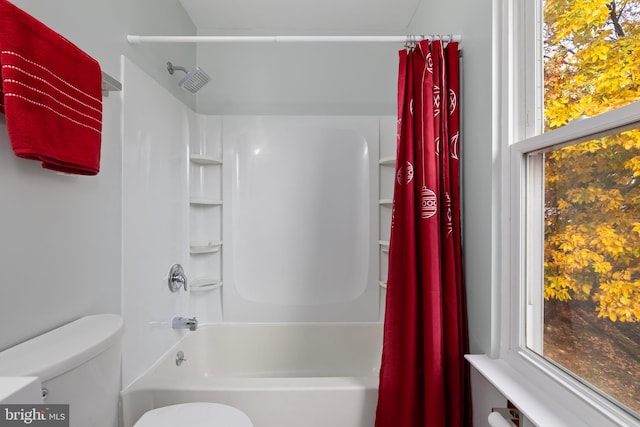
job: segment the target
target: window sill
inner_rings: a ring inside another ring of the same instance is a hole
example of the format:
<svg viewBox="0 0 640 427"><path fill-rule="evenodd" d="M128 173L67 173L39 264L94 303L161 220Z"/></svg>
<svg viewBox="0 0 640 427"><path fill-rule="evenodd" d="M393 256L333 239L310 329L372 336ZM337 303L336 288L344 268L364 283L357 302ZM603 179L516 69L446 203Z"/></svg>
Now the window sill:
<svg viewBox="0 0 640 427"><path fill-rule="evenodd" d="M575 423L560 416L565 410L547 394L529 385L527 379L502 359L492 359L485 355L465 355L469 363L519 409L521 413L538 426L559 426L576 427Z"/></svg>
<svg viewBox="0 0 640 427"><path fill-rule="evenodd" d="M623 414L611 414L605 412L607 408L598 408L578 392L569 388L532 367L525 368L504 359L492 359L485 355L465 355L467 361L501 393L515 405L525 417L539 427L570 427L589 426L600 427L634 425L628 422L638 422Z"/></svg>

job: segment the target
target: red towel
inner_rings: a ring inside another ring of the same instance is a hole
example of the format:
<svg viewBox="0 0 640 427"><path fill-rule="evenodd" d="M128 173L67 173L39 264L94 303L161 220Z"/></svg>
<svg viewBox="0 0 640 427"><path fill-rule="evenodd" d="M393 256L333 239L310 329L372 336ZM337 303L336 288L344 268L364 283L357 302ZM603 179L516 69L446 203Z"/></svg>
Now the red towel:
<svg viewBox="0 0 640 427"><path fill-rule="evenodd" d="M15 154L19 157L40 160L44 168L75 174L94 175L99 173L102 123L102 80L100 67L97 61L92 58L66 39L6 0L0 0L0 63L1 67L0 112L5 114L9 138Z"/></svg>

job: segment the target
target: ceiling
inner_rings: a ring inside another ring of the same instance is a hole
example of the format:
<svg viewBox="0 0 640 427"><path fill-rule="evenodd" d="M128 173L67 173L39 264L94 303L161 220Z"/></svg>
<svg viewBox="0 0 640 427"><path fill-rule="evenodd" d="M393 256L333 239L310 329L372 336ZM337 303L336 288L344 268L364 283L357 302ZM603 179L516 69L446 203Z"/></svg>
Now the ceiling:
<svg viewBox="0 0 640 427"><path fill-rule="evenodd" d="M197 28L199 34L229 34L238 35L242 34L283 35L291 34L302 35L352 35L356 34L367 35L405 34L412 17L421 0L179 0Z"/></svg>

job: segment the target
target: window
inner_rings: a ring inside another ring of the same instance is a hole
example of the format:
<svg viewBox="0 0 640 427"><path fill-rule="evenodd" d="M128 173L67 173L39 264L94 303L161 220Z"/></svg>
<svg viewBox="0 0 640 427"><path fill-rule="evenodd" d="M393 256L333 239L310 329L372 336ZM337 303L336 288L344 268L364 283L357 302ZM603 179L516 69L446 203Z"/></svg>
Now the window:
<svg viewBox="0 0 640 427"><path fill-rule="evenodd" d="M640 40L640 0L543 0L540 36L543 54L541 67L543 71L544 131L556 129L575 119L594 116L640 100Z"/></svg>
<svg viewBox="0 0 640 427"><path fill-rule="evenodd" d="M615 399L633 411L640 412L640 323L640 184L640 131L637 127L565 146L545 148L527 155L528 182L527 203L540 211L537 215L531 214L527 220L527 252L539 254L525 258L538 273L528 276L528 286L530 318L526 322L527 347Z"/></svg>
<svg viewBox="0 0 640 427"><path fill-rule="evenodd" d="M519 56L523 60L516 67L515 87L523 90L513 96L522 118L514 117L515 128L511 146L512 158L511 172L520 184L512 186L511 207L515 226L510 229L512 243L516 242L510 263L516 271L511 277L517 282L515 322L518 327L510 345L585 399L594 399L626 420L640 420L640 241L640 49L640 0L520 0L518 4L523 26L514 25L514 38L524 50Z"/></svg>

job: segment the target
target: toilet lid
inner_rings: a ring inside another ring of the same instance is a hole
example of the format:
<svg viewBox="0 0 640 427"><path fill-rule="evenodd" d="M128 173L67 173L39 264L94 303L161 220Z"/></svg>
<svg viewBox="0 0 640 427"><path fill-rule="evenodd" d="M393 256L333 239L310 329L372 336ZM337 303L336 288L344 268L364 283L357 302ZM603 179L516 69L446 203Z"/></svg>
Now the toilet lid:
<svg viewBox="0 0 640 427"><path fill-rule="evenodd" d="M247 415L236 408L223 404L198 402L172 405L151 410L145 413L133 427L174 427L178 426L185 427L254 427Z"/></svg>

